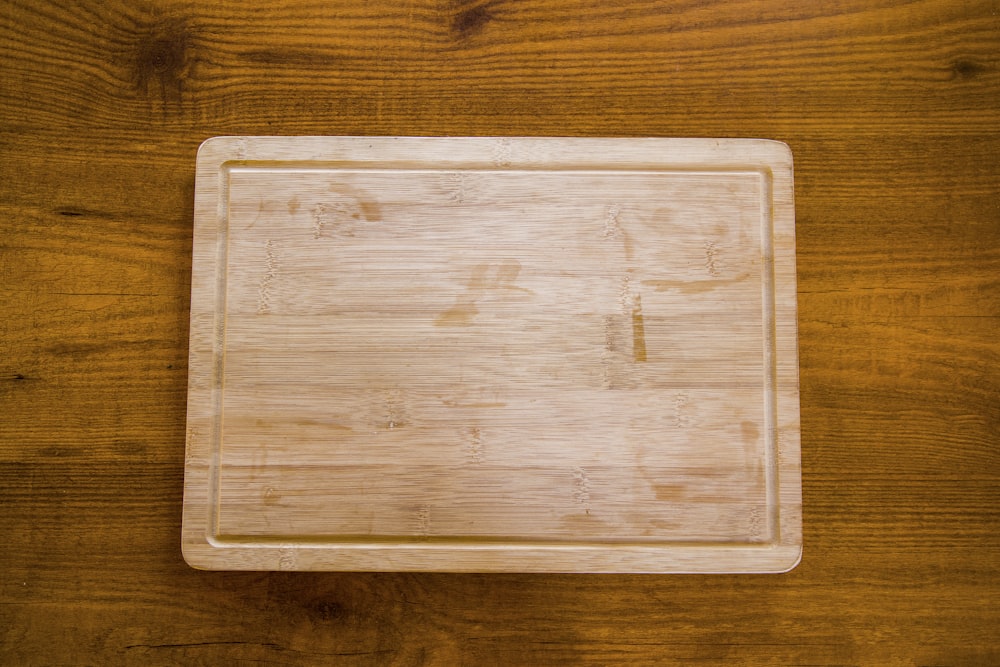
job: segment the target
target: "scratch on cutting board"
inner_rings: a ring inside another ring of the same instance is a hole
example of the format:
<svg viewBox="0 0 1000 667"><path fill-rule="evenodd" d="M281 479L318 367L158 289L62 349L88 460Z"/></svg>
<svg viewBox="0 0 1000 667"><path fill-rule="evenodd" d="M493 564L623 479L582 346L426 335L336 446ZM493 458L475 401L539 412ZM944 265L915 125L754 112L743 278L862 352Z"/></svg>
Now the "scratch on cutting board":
<svg viewBox="0 0 1000 667"><path fill-rule="evenodd" d="M631 283L631 277L627 273L622 279L619 294L619 301L623 314L628 314L631 310L632 306Z"/></svg>
<svg viewBox="0 0 1000 667"><path fill-rule="evenodd" d="M311 211L313 227L313 235L314 239L320 239L323 235L325 226L326 226L335 219L333 213L334 209L330 204L324 203L320 203L313 207ZM353 232L347 231L344 235L353 235Z"/></svg>
<svg viewBox="0 0 1000 667"><path fill-rule="evenodd" d="M278 571L291 571L296 569L297 561L297 552L295 548L290 546L283 546L279 548L278 563Z"/></svg>
<svg viewBox="0 0 1000 667"><path fill-rule="evenodd" d="M710 241L706 241L704 245L705 251L705 267L710 276L718 276L719 272L717 265L718 248L714 242Z"/></svg>
<svg viewBox="0 0 1000 667"><path fill-rule="evenodd" d="M406 426L408 421L407 417L406 402L402 391L397 388L390 388L385 390L382 396L383 406L382 405L383 412L381 417L380 428L392 431Z"/></svg>
<svg viewBox="0 0 1000 667"><path fill-rule="evenodd" d="M278 263L274 244L272 240L268 240L265 245L265 271L258 288L258 314L266 314L270 312L271 305L270 304L272 287L277 275L278 267Z"/></svg>
<svg viewBox="0 0 1000 667"><path fill-rule="evenodd" d="M614 239L619 237L622 233L619 217L622 209L616 204L612 204L607 207L603 236L606 239Z"/></svg>
<svg viewBox="0 0 1000 667"><path fill-rule="evenodd" d="M674 411L673 424L675 428L687 428L690 424L690 417L688 413L688 404L689 398L687 394L683 392L678 392L674 397L673 405Z"/></svg>
<svg viewBox="0 0 1000 667"><path fill-rule="evenodd" d="M481 429L478 427L474 427L470 429L469 436L469 456L472 462L478 464L483 462L483 445Z"/></svg>
<svg viewBox="0 0 1000 667"><path fill-rule="evenodd" d="M608 241L620 241L622 250L624 251L626 260L631 263L634 259L634 250L632 241L630 236L626 230L622 220L622 206L617 203L612 203L607 206L605 210L604 223L602 234L602 238Z"/></svg>
<svg viewBox="0 0 1000 667"><path fill-rule="evenodd" d="M273 505L277 503L281 500L281 495L277 490L272 487L267 487L264 492L262 496L263 501L265 505Z"/></svg>
<svg viewBox="0 0 1000 667"><path fill-rule="evenodd" d="M607 315L603 317L603 325L605 337L605 341L604 348L601 353L602 371L602 388L609 389L615 388L612 375L615 353L617 346L616 325L614 316Z"/></svg>
<svg viewBox="0 0 1000 667"><path fill-rule="evenodd" d="M467 179L465 174L460 172L455 172L448 175L447 179L449 184L450 190L448 197L449 201L454 203L461 204L465 202L467 195Z"/></svg>
<svg viewBox="0 0 1000 667"><path fill-rule="evenodd" d="M504 168L510 167L512 163L512 147L510 139L506 138L501 138L494 143L493 152L493 163L495 167Z"/></svg>
<svg viewBox="0 0 1000 667"><path fill-rule="evenodd" d="M758 507L752 507L748 517L748 531L752 541L758 541L763 539L764 523L761 511Z"/></svg>
<svg viewBox="0 0 1000 667"><path fill-rule="evenodd" d="M430 535L430 507L426 504L418 507L416 515L417 523L417 535L425 537Z"/></svg>
<svg viewBox="0 0 1000 667"><path fill-rule="evenodd" d="M574 485L574 489L573 493L575 501L583 506L586 514L590 515L590 482L589 477L585 469L581 467L577 467L573 469Z"/></svg>

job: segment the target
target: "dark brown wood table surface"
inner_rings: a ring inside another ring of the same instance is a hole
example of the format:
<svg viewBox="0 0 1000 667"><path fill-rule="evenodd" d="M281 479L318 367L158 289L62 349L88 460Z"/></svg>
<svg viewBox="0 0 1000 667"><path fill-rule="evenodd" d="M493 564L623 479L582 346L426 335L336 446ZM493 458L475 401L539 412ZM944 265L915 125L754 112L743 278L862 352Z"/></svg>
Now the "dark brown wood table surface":
<svg viewBox="0 0 1000 667"><path fill-rule="evenodd" d="M661 0L323 0L217 1L1 0L0 22L0 663L21 664L606 664L1000 665L1000 5L994 0L839 0L828 2ZM795 157L798 256L804 534L803 563L787 575L678 576L217 573L190 570L180 554L194 159L201 140L221 134L651 136L765 137L788 142Z"/></svg>

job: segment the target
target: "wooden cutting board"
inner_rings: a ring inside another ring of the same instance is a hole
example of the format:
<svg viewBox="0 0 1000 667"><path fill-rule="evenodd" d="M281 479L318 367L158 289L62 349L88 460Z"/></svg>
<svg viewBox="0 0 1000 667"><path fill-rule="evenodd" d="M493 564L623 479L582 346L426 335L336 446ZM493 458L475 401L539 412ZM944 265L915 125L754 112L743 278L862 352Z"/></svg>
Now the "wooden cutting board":
<svg viewBox="0 0 1000 667"><path fill-rule="evenodd" d="M792 160L787 145L766 140L327 137L218 137L202 144L197 163L183 551L191 566L214 569L658 572L775 572L793 568L802 552Z"/></svg>

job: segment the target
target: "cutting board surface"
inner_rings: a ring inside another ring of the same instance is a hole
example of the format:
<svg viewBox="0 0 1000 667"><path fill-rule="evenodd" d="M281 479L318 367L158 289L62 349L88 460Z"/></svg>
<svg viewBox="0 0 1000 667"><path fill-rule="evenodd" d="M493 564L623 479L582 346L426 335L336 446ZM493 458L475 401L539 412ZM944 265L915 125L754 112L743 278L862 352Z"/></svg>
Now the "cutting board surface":
<svg viewBox="0 0 1000 667"><path fill-rule="evenodd" d="M197 169L183 549L189 564L214 569L521 571L783 571L799 561L801 532L792 165L786 145L764 140L298 137L219 137L201 146Z"/></svg>

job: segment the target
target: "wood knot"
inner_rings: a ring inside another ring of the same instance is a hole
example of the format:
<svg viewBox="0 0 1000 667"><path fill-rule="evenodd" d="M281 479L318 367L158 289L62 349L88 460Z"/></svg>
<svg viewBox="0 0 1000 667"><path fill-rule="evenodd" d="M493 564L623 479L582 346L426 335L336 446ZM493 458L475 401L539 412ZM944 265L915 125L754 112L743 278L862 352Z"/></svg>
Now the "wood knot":
<svg viewBox="0 0 1000 667"><path fill-rule="evenodd" d="M457 39L462 40L472 37L482 32L485 27L494 17L489 4L476 4L470 7L467 2L460 2L451 24L451 30Z"/></svg>
<svg viewBox="0 0 1000 667"><path fill-rule="evenodd" d="M981 63L966 59L959 59L951 63L950 67L952 75L952 80L967 80L975 78L987 72L989 68Z"/></svg>
<svg viewBox="0 0 1000 667"><path fill-rule="evenodd" d="M139 93L149 97L158 96L165 101L172 99L179 100L184 86L189 77L193 60L192 38L189 28L183 21L171 20L150 25L139 35L134 50L132 66L132 77L135 88Z"/></svg>
<svg viewBox="0 0 1000 667"><path fill-rule="evenodd" d="M344 606L338 602L325 600L319 600L304 604L305 608L310 617L321 622L331 622L343 620L348 616L348 612Z"/></svg>

